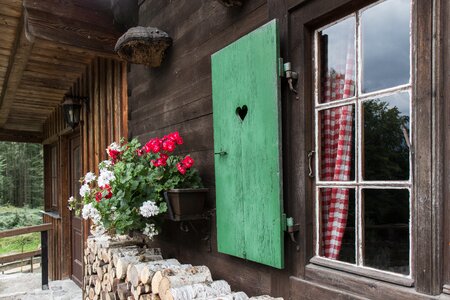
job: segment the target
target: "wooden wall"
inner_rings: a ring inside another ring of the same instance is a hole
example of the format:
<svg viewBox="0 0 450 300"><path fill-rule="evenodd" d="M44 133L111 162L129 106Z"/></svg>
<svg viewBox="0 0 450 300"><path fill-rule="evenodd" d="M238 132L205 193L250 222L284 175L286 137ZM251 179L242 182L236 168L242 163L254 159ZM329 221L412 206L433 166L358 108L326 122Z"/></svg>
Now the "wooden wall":
<svg viewBox="0 0 450 300"><path fill-rule="evenodd" d="M46 169L45 182L45 211L52 211L53 215L46 215L45 220L54 224L53 235L50 240L56 248L49 255L50 264L54 266L57 261L59 270L53 266L50 270L50 276L54 279L64 278L71 274L71 235L70 212L67 208L67 201L70 196L69 181L69 137L80 133L82 149L83 175L88 171L98 171L97 167L99 162L106 159L106 147L114 141L118 141L122 136L127 137L127 131L128 125L127 67L126 63L106 58L95 58L81 77L76 80L71 88L67 93L77 96L90 98L87 104L83 106L81 124L73 130L65 125L63 118L62 108L58 107L47 120L44 125L44 157ZM56 145L58 149L58 207L51 207L51 188L49 172L50 159L49 150L52 145ZM85 237L89 233L85 225ZM79 197L78 193L74 196Z"/></svg>
<svg viewBox="0 0 450 300"><path fill-rule="evenodd" d="M416 231L416 238L432 236L433 244L422 240L415 241L415 247L427 250L414 249L413 261L417 267L415 287L409 288L310 264L312 236L309 206L306 175L306 140L309 144L310 126L307 101L293 101L286 94L283 100L283 128L285 175L285 207L301 224L299 238L301 250L296 253L291 242L286 247L286 269L282 271L218 253L215 223L211 227L211 239L206 241L191 228L189 233L182 232L177 223L166 222L158 241L166 256L175 256L185 263L204 264L211 268L214 278L222 278L230 282L233 289L246 291L249 295L269 294L287 299L326 299L335 297L339 299L360 299L359 295L374 299L431 299L415 291L431 294L440 294L444 282L444 292L450 294L450 256L449 252L450 222L447 216L450 206L450 161L446 158L450 148L449 113L450 109L448 77L449 54L448 47L450 5L445 0L431 1L416 1L413 28L418 33L413 40L425 55L419 55L420 75L417 79L417 89L426 91L417 106L422 119L428 118L434 122L432 126L424 119L422 131L429 142L417 141L417 147L422 153L415 162L418 173L429 175L433 169L433 181L421 185L425 191L434 191L432 196L422 197L428 201L433 198L433 211L439 212L414 219L421 222ZM249 0L241 9L226 9L216 1L185 1L139 0L139 25L157 27L167 32L174 40L160 69L152 69L132 64L128 77L130 91L129 107L130 119L129 124L130 136L137 137L143 142L154 136L161 136L177 129L185 141L180 154L191 153L206 186L211 189L208 203L211 208L215 205L210 55L275 17L279 18L281 25L281 52L284 58L289 58L299 71L300 77L298 88L300 99L308 99L310 86L310 61L305 58L310 50L308 27L325 20L347 15L350 9L375 2L371 0L308 1L300 0ZM428 88L435 84L438 100L431 99ZM436 150L431 157L425 154L433 142ZM428 213L432 208L419 204L416 209ZM207 224L198 223L196 229L200 231L207 229ZM432 39L432 27L440 34L436 40ZM426 160L434 164L429 168L422 164ZM445 172L438 164L445 160ZM435 46L436 56L428 51ZM426 105L428 116L421 108ZM445 150L440 146L445 138ZM441 116L444 107L447 117ZM304 18L308 23L300 23Z"/></svg>
<svg viewBox="0 0 450 300"><path fill-rule="evenodd" d="M63 261L62 250L60 246L61 244L61 218L57 214L51 213L47 213L43 215L43 223L52 223L52 229L49 233L48 240L48 255L49 259L48 264L48 268L49 276L50 280L57 280L62 278L62 272L64 268L60 268L65 264L68 265Z"/></svg>
<svg viewBox="0 0 450 300"><path fill-rule="evenodd" d="M162 136L177 129L186 142L180 148L181 154L190 153L195 160L205 185L211 189L209 200L209 207L215 206L212 108L210 55L220 49L268 21L268 7L265 0L247 1L246 5L240 9L227 9L216 1L176 1L146 0L140 5L139 18L139 25L157 27L167 32L173 39L173 44L160 68L151 69L138 65L131 65L128 82L131 93L129 101L130 119L129 128L131 137L138 137L142 143L155 136ZM218 253L216 244L215 225L213 223L211 240L207 243L201 239L203 235L192 232L187 233L180 231L179 224L168 221L159 240L166 257L177 257L181 261L194 264L204 264L211 268L214 278L221 278L227 280L235 290L243 290L250 295L261 294L283 295L288 299L286 286L276 287L278 279L288 282L288 276L278 276L280 271L255 263ZM202 231L208 228L206 224L198 223L196 229Z"/></svg>

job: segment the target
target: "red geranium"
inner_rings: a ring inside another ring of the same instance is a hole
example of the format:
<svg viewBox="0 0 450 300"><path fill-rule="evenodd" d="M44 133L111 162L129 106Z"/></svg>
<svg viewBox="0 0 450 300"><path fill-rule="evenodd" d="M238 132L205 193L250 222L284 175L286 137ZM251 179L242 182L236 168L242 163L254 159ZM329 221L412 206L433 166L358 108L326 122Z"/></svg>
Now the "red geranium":
<svg viewBox="0 0 450 300"><path fill-rule="evenodd" d="M173 152L175 149L175 144L171 139L167 139L163 141L162 146L163 150L170 152Z"/></svg>
<svg viewBox="0 0 450 300"><path fill-rule="evenodd" d="M183 165L182 163L177 163L177 168L180 173L184 175L186 173L186 169Z"/></svg>
<svg viewBox="0 0 450 300"><path fill-rule="evenodd" d="M102 187L99 187L103 190L97 192L95 195L95 198L97 202L100 202L103 198L108 199L109 199L113 196L112 191L110 185L106 185Z"/></svg>
<svg viewBox="0 0 450 300"><path fill-rule="evenodd" d="M183 160L182 162L184 166L188 169L192 167L194 163L194 161L190 156L186 156Z"/></svg>

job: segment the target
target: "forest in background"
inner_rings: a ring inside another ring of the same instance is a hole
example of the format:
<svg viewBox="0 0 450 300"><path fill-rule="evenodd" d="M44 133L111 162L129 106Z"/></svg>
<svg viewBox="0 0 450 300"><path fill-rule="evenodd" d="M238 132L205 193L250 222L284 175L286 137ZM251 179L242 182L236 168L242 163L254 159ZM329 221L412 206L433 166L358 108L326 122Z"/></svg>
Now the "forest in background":
<svg viewBox="0 0 450 300"><path fill-rule="evenodd" d="M32 208L43 207L44 188L43 183L43 147L39 144L32 144L9 142L0 142L0 205L9 205L17 207L22 207L27 206Z"/></svg>

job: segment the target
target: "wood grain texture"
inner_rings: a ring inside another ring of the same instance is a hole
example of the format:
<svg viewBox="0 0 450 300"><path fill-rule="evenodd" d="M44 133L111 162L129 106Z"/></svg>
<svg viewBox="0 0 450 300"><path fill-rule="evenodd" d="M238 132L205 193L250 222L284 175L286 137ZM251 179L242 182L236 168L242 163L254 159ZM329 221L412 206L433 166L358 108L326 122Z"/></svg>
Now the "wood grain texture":
<svg viewBox="0 0 450 300"><path fill-rule="evenodd" d="M63 119L62 107L58 106L50 114L43 126L44 138L44 144L52 144L59 149L58 162L59 160L57 188L59 192L57 211L63 220L52 220L55 224L57 232L51 237L52 249L50 260L52 266L53 278L57 279L71 274L71 256L70 213L67 208L67 200L71 195L69 188L69 172L68 167L70 136L81 134L81 146L83 174L88 171L98 172L98 162L105 158L104 150L108 144L114 141L109 134L109 128L114 127L120 137L123 133L120 126L122 117L120 113L115 115L113 102L121 103L121 105L127 105L126 99L121 99L122 91L127 89L126 84L126 79L122 78L126 74L112 71L122 65L122 62L105 58L96 58L71 85L66 92L77 96L89 97L89 101L82 108L82 124L74 130L68 128ZM50 157L48 153L49 146L44 146L44 164L46 168L46 174L45 178L49 178L48 167ZM52 209L50 188L46 188L45 196L46 209ZM89 223L84 221L84 238L88 235ZM50 182L46 182L46 187L50 184ZM114 118L106 118L114 115ZM75 190L74 196L78 196ZM60 102L56 101L55 106ZM100 72L105 73L100 76Z"/></svg>
<svg viewBox="0 0 450 300"><path fill-rule="evenodd" d="M377 299L381 300L388 299L404 300L409 299L418 299L422 300L429 299L438 299L435 297L419 293L413 288L403 287L393 284L375 280L361 276L355 275L340 271L309 264L306 268L306 275L305 280L313 282L323 287L327 287L369 299ZM291 284L299 279L292 277L291 280ZM301 291L297 291L298 295L301 295Z"/></svg>
<svg viewBox="0 0 450 300"><path fill-rule="evenodd" d="M216 154L215 158L217 223L219 251L279 268L284 268L284 258L282 218L281 131L278 64L279 52L278 27L276 22L272 21L212 55L212 67L214 147L215 153L226 152L225 155Z"/></svg>
<svg viewBox="0 0 450 300"><path fill-rule="evenodd" d="M18 89L25 69L31 52L33 48L34 42L31 42L27 39L23 25L23 19L19 19L20 26L18 26L14 44L11 55L12 59L9 63L0 97L0 127L4 126L9 116L9 113L13 103L16 93Z"/></svg>
<svg viewBox="0 0 450 300"><path fill-rule="evenodd" d="M286 182L284 203L289 211L300 224L300 232L297 237L300 242L300 251L296 253L294 244L288 246L287 255L289 272L278 272L258 264L217 253L215 232L216 228L213 223L210 251L207 243L199 243L193 233L181 234L176 224L164 224L164 232L168 234L160 239L164 251L185 260L208 265L212 272L251 295L265 293L298 299L306 298L302 292L303 287L312 290L308 297L317 299L334 297L348 299L366 297L380 299L385 292L385 299L404 299L410 296L414 299L432 299L432 296L416 293L413 288L408 289L374 280L339 272L330 277L323 275L311 275L307 268L313 247L312 189L311 182L306 173L308 151L312 149L312 115L311 111L312 87L312 33L314 29L339 19L358 9L376 2L371 0L357 1L349 0L324 1L320 0L250 1L242 9L228 10L213 1L197 1L172 3L162 0L148 0L141 3L139 14L140 26L160 26L174 38L174 47L169 51L167 58L159 69L150 69L134 65L130 67L129 79L130 97L130 135L144 141L151 137L162 135L178 129L185 139L183 153L193 154L202 177L208 186L214 188L215 182L213 150L210 55L251 31L269 20L269 15L282 19L281 52L299 72L298 90L300 102L290 93L283 94L283 153ZM425 229L416 229L423 238L414 259L422 259L419 267L425 267L424 273L419 276L419 290L437 293L436 286L440 281L439 272L443 271L446 284L450 282L450 262L448 248L450 221L443 233L439 233L439 219L431 211L438 212L444 204L430 201L435 193L430 191L431 172L438 162L430 162L430 157L421 156L421 163L425 163L421 176L424 180L421 200ZM427 53L433 46L431 42L432 20L430 6L433 1L416 1L416 18L413 24L423 32L415 34L423 42L415 44L425 55L417 55L419 68L421 96L416 97L426 113L432 112L432 94L427 90L431 84L431 60ZM449 6L447 2L439 0L440 5L443 33L443 45L435 44L436 49L442 49L442 54L433 54L443 58L442 82L448 82L448 26ZM431 117L419 116L427 125L419 131L428 133L421 145L422 153L427 146L438 142L430 128ZM294 275L314 284L286 287L289 275ZM449 172L445 172L445 196L446 213L449 208ZM440 126L446 131L445 154L450 150L448 116L445 127L436 122L433 126ZM444 233L447 237L438 245L430 240L433 235L439 237ZM442 252L447 257L440 268L437 263ZM208 207L215 207L214 192L208 200ZM441 98L448 99L449 87L445 86ZM449 115L450 106L445 99L446 106L445 115ZM341 296L336 291L346 291L349 297ZM450 169L446 155L446 170ZM236 267L240 274L235 276Z"/></svg>
<svg viewBox="0 0 450 300"><path fill-rule="evenodd" d="M450 295L450 219L448 215L450 211L450 129L450 103L450 85L447 84L450 80L450 18L447 17L450 15L450 6L448 1L440 1L441 5L442 20L441 25L441 56L442 61L440 65L442 70L441 79L441 86L443 86L441 97L445 100L443 112L445 116L444 127L445 135L444 162L444 213L445 217L443 249L444 255L444 261L443 280L445 284L444 289Z"/></svg>
<svg viewBox="0 0 450 300"><path fill-rule="evenodd" d="M234 10L227 9L215 1L168 2L161 0L145 1L141 6L139 19L142 26L160 26L174 38L174 43L161 67L157 69L150 69L137 65L131 65L128 76L131 93L129 100L129 129L131 137L137 137L143 142L154 136L161 136L177 129L183 137L185 142L180 148L181 154L191 154L206 186L213 189L208 198L208 207L215 206L212 103L210 55L262 25L268 21L268 9L264 0L249 1L244 7ZM214 277L226 279L233 288L243 290L249 295L271 294L271 276L272 268L230 256L218 253L216 245L216 230L213 224L211 242L212 252L208 251L208 243L200 241L198 236L193 233L181 234L177 224L166 224L163 229L165 233L163 244L165 253L170 256L174 255L181 260L209 266ZM274 295L288 296L288 289ZM233 270L239 270L239 276L233 276Z"/></svg>

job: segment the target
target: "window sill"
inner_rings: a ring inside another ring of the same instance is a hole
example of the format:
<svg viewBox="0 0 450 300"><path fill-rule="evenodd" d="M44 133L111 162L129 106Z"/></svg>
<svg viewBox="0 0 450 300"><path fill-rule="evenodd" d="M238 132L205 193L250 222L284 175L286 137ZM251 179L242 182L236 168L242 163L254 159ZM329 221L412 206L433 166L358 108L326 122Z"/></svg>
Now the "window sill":
<svg viewBox="0 0 450 300"><path fill-rule="evenodd" d="M46 215L52 218L57 219L61 219L61 218L58 212L54 211L39 211L44 215Z"/></svg>
<svg viewBox="0 0 450 300"><path fill-rule="evenodd" d="M412 287L414 283L413 279L407 276L403 275L398 275L388 272L378 271L374 269L358 267L343 263L336 262L331 260L316 256L310 260L311 263L325 267L334 269L340 271L351 273L362 276L391 283L408 287Z"/></svg>
<svg viewBox="0 0 450 300"><path fill-rule="evenodd" d="M305 273L303 278L291 277L292 282L301 281L339 292L328 299L337 298L341 293L352 295L356 295L365 299L380 299L411 300L439 299L439 296L433 296L417 292L414 287L407 287L382 280L378 280L364 276L349 273L344 271L322 266L311 263L306 266ZM360 298L354 297L352 299L358 299ZM383 298L379 298L381 294Z"/></svg>

